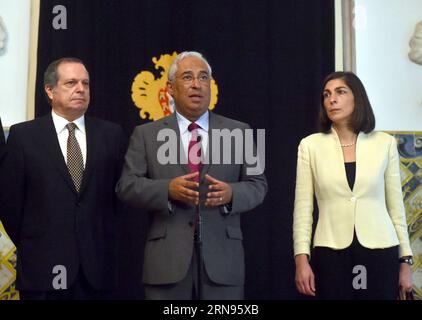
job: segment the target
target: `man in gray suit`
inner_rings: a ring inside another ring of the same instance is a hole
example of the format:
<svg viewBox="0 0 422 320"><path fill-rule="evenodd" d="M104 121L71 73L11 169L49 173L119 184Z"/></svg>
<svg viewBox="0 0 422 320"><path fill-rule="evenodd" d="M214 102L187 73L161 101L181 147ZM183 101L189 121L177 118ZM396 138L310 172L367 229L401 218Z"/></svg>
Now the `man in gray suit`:
<svg viewBox="0 0 422 320"><path fill-rule="evenodd" d="M135 127L126 156L122 175L116 187L116 191L121 200L130 205L148 210L150 221L144 259L143 278L146 299L197 299L200 291L199 299L244 299L244 254L240 221L240 214L254 208L262 202L267 190L267 182L262 172L254 175L249 174L246 163L217 163L204 161L204 154L212 152L213 138L212 131L227 129L231 132L235 130L243 132L250 128L247 124L220 116L209 111L210 97L211 67L201 54L196 52L183 52L176 57L169 69L167 88L175 103L175 113L158 121ZM162 163L160 149L164 143L160 137L166 129L176 133L177 141L174 145L178 153L178 163ZM201 253L193 249L201 231ZM193 151L195 145L200 147ZM203 163L198 163L199 157Z"/></svg>

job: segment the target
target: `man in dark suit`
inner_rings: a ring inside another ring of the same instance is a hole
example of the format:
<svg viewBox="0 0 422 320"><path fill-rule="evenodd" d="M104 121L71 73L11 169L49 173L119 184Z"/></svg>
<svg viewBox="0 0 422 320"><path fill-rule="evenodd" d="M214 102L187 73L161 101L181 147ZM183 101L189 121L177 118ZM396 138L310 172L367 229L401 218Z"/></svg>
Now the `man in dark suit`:
<svg viewBox="0 0 422 320"><path fill-rule="evenodd" d="M146 299L244 299L244 254L240 221L240 214L253 208L262 202L267 190L266 179L262 173L248 175L246 163L200 163L213 148L213 130L223 129L244 131L249 128L247 124L220 116L209 111L210 96L211 68L202 55L196 52L183 52L176 57L169 69L168 91L174 100L176 109L174 114L155 122L139 126L133 132L125 159L122 175L117 185L116 190L121 200L135 207L144 208L149 211L150 223L145 251L143 277ZM164 164L163 154L160 150L164 145L159 136L172 131L177 138L170 149L170 157L174 156L172 150L179 151L177 164ZM201 250L194 250L194 243L202 245ZM231 156L233 162L234 149ZM198 273L202 273L198 281Z"/></svg>
<svg viewBox="0 0 422 320"><path fill-rule="evenodd" d="M0 218L17 248L17 286L23 299L86 299L107 298L115 282L115 215L119 205L113 189L120 175L125 147L123 130L117 124L85 116L90 100L90 90L89 75L83 63L77 58L62 58L50 64L44 74L45 92L52 107L52 112L44 117L14 125L10 129L4 165L8 187L3 196Z"/></svg>
<svg viewBox="0 0 422 320"><path fill-rule="evenodd" d="M5 142L5 138L2 124L1 119L0 117L0 120L0 145L3 146L4 146Z"/></svg>

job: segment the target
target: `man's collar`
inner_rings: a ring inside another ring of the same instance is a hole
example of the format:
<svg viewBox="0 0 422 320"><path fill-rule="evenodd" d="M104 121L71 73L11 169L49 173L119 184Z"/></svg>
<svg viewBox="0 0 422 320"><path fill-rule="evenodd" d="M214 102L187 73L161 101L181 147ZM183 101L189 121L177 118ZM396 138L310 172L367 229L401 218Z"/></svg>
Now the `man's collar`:
<svg viewBox="0 0 422 320"><path fill-rule="evenodd" d="M53 121L56 131L57 134L61 133L62 131L66 129L66 125L71 122L61 116L59 116L53 109L52 111L52 117ZM83 133L85 134L85 122L84 115L81 116L73 121L72 122L76 124L77 128Z"/></svg>
<svg viewBox="0 0 422 320"><path fill-rule="evenodd" d="M188 126L192 122L186 118L175 110L176 116L178 122L180 133L183 134L188 130ZM209 128L209 111L207 110L200 118L195 121L195 123L199 125L201 129L207 132L208 132Z"/></svg>

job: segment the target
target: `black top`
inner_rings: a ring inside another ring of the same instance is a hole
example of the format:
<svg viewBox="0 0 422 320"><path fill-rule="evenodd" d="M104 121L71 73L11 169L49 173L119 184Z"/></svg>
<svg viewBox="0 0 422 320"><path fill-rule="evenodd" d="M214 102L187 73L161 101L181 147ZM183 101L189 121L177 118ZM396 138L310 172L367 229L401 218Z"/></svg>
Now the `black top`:
<svg viewBox="0 0 422 320"><path fill-rule="evenodd" d="M345 165L346 173L349 186L352 191L353 191L354 184L355 182L356 166L356 162L346 162Z"/></svg>

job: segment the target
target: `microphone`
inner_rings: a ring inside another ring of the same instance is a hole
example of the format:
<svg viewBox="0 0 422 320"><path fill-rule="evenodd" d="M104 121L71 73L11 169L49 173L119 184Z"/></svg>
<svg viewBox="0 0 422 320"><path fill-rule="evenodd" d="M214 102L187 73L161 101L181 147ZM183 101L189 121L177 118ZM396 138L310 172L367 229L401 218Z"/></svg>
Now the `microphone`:
<svg viewBox="0 0 422 320"><path fill-rule="evenodd" d="M197 139L196 143L197 141L197 143L201 142L202 138L202 136L198 134Z"/></svg>

